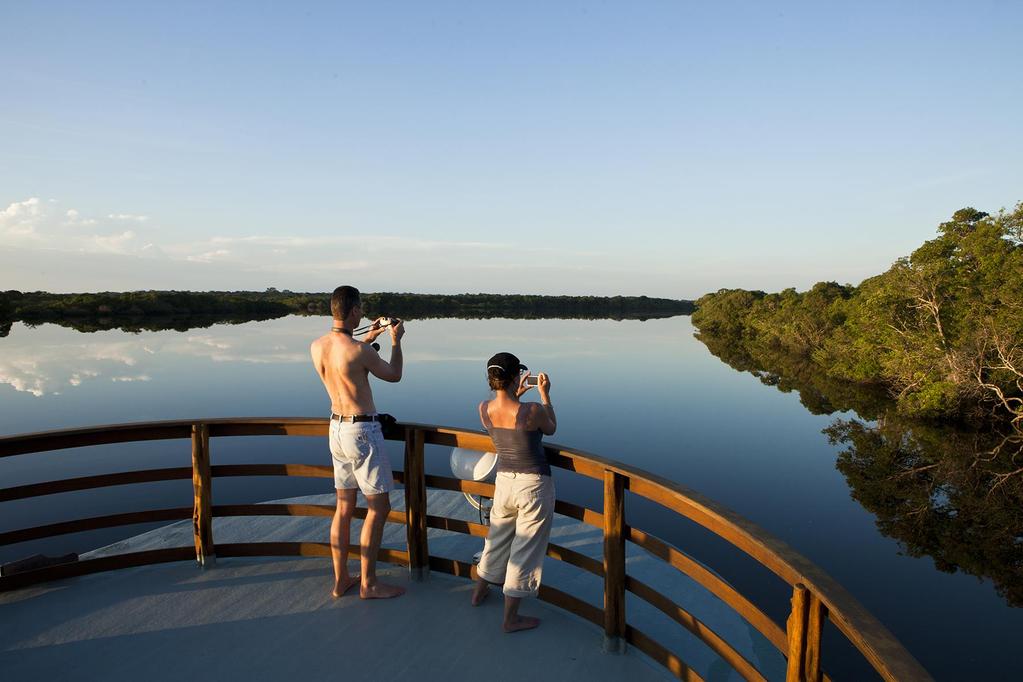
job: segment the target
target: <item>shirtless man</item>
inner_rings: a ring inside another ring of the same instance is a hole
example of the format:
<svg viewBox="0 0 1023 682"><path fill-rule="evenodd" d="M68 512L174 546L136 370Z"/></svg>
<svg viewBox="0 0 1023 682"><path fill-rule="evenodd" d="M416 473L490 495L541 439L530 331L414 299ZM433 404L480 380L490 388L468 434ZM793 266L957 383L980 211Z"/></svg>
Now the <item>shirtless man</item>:
<svg viewBox="0 0 1023 682"><path fill-rule="evenodd" d="M404 333L403 322L395 318L375 320L362 341L354 339L352 334L363 318L359 291L353 287L341 286L334 290L331 300L333 323L332 331L316 340L311 345L312 361L331 399L332 413L329 432L329 445L333 460L337 504L331 526L330 539L335 581L333 596L340 597L358 583L360 597L364 599L397 597L405 593L404 588L378 581L376 574L376 558L381 542L384 523L390 510L389 493L393 488L393 476L369 382L369 373L387 382L399 382L402 375L403 358L400 341ZM361 530L361 575L350 576L347 565L351 520L356 507L356 495L360 488L367 499L367 515ZM390 361L384 361L369 343L388 330L392 341Z"/></svg>

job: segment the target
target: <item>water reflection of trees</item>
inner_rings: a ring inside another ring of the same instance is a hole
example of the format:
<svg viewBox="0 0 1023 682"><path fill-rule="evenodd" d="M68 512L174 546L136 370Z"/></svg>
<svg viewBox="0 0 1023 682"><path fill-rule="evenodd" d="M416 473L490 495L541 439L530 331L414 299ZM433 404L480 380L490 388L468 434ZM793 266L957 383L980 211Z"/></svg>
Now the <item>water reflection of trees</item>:
<svg viewBox="0 0 1023 682"><path fill-rule="evenodd" d="M898 415L894 403L884 391L830 378L805 357L790 355L778 349L754 348L700 332L697 337L720 359L738 371L748 372L784 392L798 391L801 403L815 415L853 410L861 419L836 419L824 432L832 444L843 446L835 466L847 480L852 497L874 516L881 533L896 540L911 557L930 556L940 571L965 573L991 579L1000 595L1012 606L1023 606L1023 434L1007 425L972 428L914 421Z"/></svg>
<svg viewBox="0 0 1023 682"><path fill-rule="evenodd" d="M43 322L68 328L84 333L118 330L130 333L152 332L173 330L181 332L212 327L218 325L236 325L282 318L291 315L312 316L308 313L289 313L281 315L212 316L206 315L162 317L94 317L60 318L50 320L25 322L29 326L35 326ZM408 320L431 319L491 319L497 317L512 319L576 319L599 320L634 320L643 321L675 316L675 314L625 314L605 315L585 313L539 314L527 312L497 314L484 311L448 315L440 314L406 313L398 309L388 314ZM8 337L12 328L12 321L0 322L0 338Z"/></svg>
<svg viewBox="0 0 1023 682"><path fill-rule="evenodd" d="M993 433L973 433L883 419L874 427L858 420L838 420L825 430L832 443L844 445L836 465L848 482L853 497L876 517L880 532L899 541L910 556L931 556L939 570L952 573L958 570L992 580L997 590L1012 606L1023 606L1023 480L1018 474L1019 436Z"/></svg>
<svg viewBox="0 0 1023 682"><path fill-rule="evenodd" d="M247 315L243 316L189 315L183 316L128 317L89 317L63 318L41 321L24 322L28 326L35 326L43 322L68 328L84 333L118 330L135 334L143 332L174 331L185 332L196 329L203 329L219 325L239 325L253 322L277 319L283 315ZM7 336L10 331L9 323L5 334L0 326L0 337Z"/></svg>
<svg viewBox="0 0 1023 682"><path fill-rule="evenodd" d="M724 338L701 332L695 336L708 347L711 353L737 371L751 373L766 385L773 386L784 393L797 392L802 405L813 414L826 415L838 412L854 411L864 419L875 419L892 405L884 388L855 384L835 379L820 370L808 357L789 353L781 349L751 347L737 342L732 337Z"/></svg>

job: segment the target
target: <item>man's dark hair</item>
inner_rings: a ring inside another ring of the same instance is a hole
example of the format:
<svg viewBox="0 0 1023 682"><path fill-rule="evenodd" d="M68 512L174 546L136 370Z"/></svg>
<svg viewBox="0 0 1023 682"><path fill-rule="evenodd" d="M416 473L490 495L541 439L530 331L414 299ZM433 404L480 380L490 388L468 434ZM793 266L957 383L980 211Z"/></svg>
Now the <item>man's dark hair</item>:
<svg viewBox="0 0 1023 682"><path fill-rule="evenodd" d="M344 320L351 312L354 307L360 303L360 292L352 286L344 285L336 288L333 292L331 298L331 311L334 318L340 320Z"/></svg>

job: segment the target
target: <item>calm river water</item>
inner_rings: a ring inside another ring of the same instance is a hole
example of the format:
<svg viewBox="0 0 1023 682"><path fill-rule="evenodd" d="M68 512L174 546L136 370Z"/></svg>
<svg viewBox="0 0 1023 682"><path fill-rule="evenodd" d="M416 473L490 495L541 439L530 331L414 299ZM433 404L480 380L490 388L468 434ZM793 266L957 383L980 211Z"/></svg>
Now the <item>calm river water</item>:
<svg viewBox="0 0 1023 682"><path fill-rule="evenodd" d="M620 460L681 482L758 523L829 572L883 622L938 679L1011 679L1019 674L1023 610L1009 607L987 579L937 570L931 557L912 558L878 530L875 518L852 499L847 482L834 465L839 450L820 432L837 417L810 415L794 393L783 393L718 361L695 338L688 316L646 321L518 320L422 320L407 323L404 379L398 385L375 383L378 406L402 420L479 428L475 405L487 396L483 361L498 350L514 351L533 371L548 371L560 425L554 441ZM330 406L308 358L308 342L330 326L327 317L293 317L187 331L82 333L52 325L31 328L17 323L0 344L0 434L119 422L225 416L324 416ZM189 447L184 440L88 448L0 460L0 487L102 472L189 464ZM183 481L89 491L3 504L0 531L68 519L139 509L190 505L191 483ZM724 546L650 506L630 500L627 514L634 524L666 537L725 576L783 622L789 593L765 571L752 566ZM214 463L271 461L330 462L325 444L318 439L245 438L213 441ZM218 479L217 503L252 501L331 491L329 479ZM0 548L0 559L7 560L35 552L83 551L148 528L137 525ZM839 679L863 679L863 667L836 645L825 651L825 667ZM558 493L595 504L597 491L567 482ZM428 465L439 474L446 470L442 456ZM400 469L400 452L391 453Z"/></svg>

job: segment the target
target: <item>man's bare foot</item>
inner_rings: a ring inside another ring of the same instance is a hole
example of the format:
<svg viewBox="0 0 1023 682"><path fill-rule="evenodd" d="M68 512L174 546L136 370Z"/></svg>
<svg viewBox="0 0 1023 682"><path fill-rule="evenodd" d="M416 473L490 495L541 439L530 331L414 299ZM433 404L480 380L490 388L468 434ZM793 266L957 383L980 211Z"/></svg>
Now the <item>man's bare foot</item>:
<svg viewBox="0 0 1023 682"><path fill-rule="evenodd" d="M510 633L518 631L532 629L538 627L540 623L540 618L521 616L517 616L513 621L504 621L503 628L505 633Z"/></svg>
<svg viewBox="0 0 1023 682"><path fill-rule="evenodd" d="M489 594L490 590L489 583L479 580L475 583L471 598L471 606L478 606L484 602Z"/></svg>
<svg viewBox="0 0 1023 682"><path fill-rule="evenodd" d="M360 586L360 598L365 599L386 599L398 597L404 594L406 590L402 587L381 582L378 582L371 586Z"/></svg>
<svg viewBox="0 0 1023 682"><path fill-rule="evenodd" d="M336 583L332 593L333 598L340 598L354 586L360 583L360 575L351 576L344 577Z"/></svg>

